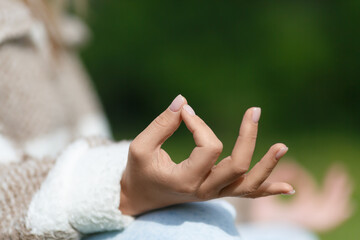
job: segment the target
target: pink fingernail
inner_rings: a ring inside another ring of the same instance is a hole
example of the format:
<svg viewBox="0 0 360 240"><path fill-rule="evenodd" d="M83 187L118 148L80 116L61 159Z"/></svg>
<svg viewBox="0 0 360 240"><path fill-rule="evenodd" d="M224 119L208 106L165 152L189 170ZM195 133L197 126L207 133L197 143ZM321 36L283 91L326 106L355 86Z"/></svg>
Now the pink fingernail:
<svg viewBox="0 0 360 240"><path fill-rule="evenodd" d="M180 93L173 101L169 107L171 111L175 112L179 111L181 107L184 102L184 98Z"/></svg>
<svg viewBox="0 0 360 240"><path fill-rule="evenodd" d="M283 193L283 195L293 195L297 192L294 190L292 190L286 193Z"/></svg>
<svg viewBox="0 0 360 240"><path fill-rule="evenodd" d="M277 160L278 160L285 155L288 150L288 147L282 147L277 153L275 157Z"/></svg>
<svg viewBox="0 0 360 240"><path fill-rule="evenodd" d="M183 106L183 107L190 115L194 116L195 114L194 110L190 107L192 106L186 105Z"/></svg>
<svg viewBox="0 0 360 240"><path fill-rule="evenodd" d="M258 122L260 118L261 112L261 108L257 107L254 107L252 113L252 119L254 123L258 123Z"/></svg>

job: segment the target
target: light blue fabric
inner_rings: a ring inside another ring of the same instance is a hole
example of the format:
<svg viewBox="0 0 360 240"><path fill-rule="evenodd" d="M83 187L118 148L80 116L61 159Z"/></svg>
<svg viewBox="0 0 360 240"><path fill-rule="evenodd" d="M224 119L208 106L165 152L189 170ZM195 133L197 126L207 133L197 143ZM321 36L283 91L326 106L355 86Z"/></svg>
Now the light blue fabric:
<svg viewBox="0 0 360 240"><path fill-rule="evenodd" d="M286 223L264 223L262 224L244 224L237 227L239 231L244 240L319 240L314 234L307 231L299 227Z"/></svg>
<svg viewBox="0 0 360 240"><path fill-rule="evenodd" d="M202 203L191 203L178 205L162 209L139 216L133 223L122 232L115 232L103 233L87 237L86 240L137 240L141 239L148 240L159 240L163 239L176 240L184 239L191 240L209 240L213 239L230 240L241 240L239 234L234 224L234 213L229 204L222 202L206 202Z"/></svg>
<svg viewBox="0 0 360 240"><path fill-rule="evenodd" d="M131 225L121 232L117 231L113 232L101 233L83 238L83 240L159 240L165 239L170 240L252 240L317 240L315 236L301 229L295 227L282 224L276 225L242 225L237 228L234 223L235 214L235 210L229 203L219 200L206 202L182 204L158 210L139 216ZM241 236L238 231L239 228Z"/></svg>

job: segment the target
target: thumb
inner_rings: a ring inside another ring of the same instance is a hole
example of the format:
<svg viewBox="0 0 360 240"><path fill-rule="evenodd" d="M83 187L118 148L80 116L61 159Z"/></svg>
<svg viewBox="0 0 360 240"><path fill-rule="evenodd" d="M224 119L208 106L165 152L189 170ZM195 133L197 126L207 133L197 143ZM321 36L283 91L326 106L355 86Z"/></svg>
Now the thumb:
<svg viewBox="0 0 360 240"><path fill-rule="evenodd" d="M148 150L153 150L162 145L166 140L168 138L175 132L180 125L181 121L181 110L183 105L188 103L182 95L178 95L173 101L169 107L162 113L143 131L136 137L135 141L142 146Z"/></svg>

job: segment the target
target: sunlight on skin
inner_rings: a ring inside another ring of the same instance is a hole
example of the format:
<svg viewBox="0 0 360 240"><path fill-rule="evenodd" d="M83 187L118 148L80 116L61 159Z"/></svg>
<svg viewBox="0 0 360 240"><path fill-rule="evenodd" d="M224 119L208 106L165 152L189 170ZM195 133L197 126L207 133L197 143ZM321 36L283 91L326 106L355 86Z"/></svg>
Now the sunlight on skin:
<svg viewBox="0 0 360 240"><path fill-rule="evenodd" d="M257 137L258 125L262 109L256 107L248 109L245 114L231 155L223 159L219 164L215 165L223 149L222 143L214 133L187 103L187 100L179 94L174 100L170 106L161 114L142 132L134 139L130 146L128 162L121 181L121 200L119 208L124 213L130 215L136 215L159 208L179 203L203 201L228 196L251 198L280 194L295 194L292 186L284 182L269 182L267 179L278 162L286 153L288 149L284 144L278 143L272 146L259 162L249 171ZM196 146L187 159L178 164L174 163L166 151L161 148L163 144L178 128L182 120L193 135Z"/></svg>

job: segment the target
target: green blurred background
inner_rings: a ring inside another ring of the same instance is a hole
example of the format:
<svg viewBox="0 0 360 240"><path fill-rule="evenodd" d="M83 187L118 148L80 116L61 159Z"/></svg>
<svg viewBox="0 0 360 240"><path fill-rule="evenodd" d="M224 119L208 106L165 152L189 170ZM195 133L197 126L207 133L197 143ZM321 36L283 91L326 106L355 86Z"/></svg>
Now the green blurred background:
<svg viewBox="0 0 360 240"><path fill-rule="evenodd" d="M84 62L93 79L117 139L133 138L161 112L169 105L174 97L180 93L185 96L198 115L202 117L224 143L224 156L229 154L236 138L243 113L248 107L259 106L263 109L255 158L259 159L274 142L286 142L290 150L287 155L304 165L320 181L331 162L342 162L350 172L356 187L353 197L355 203L359 201L360 165L360 80L360 0L326 1L227 1L162 1L110 0L105 1L91 1L87 20L93 34L92 41L82 52ZM182 125L179 131L164 145L176 162L185 159L194 145L190 133ZM353 217L337 229L321 235L322 239L360 239L360 216L356 212Z"/></svg>

